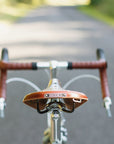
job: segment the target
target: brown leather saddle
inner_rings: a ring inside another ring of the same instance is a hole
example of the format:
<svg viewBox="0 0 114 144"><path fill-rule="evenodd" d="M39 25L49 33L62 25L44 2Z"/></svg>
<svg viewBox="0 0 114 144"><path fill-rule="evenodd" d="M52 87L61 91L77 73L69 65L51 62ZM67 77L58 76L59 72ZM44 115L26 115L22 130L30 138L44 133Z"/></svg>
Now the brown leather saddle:
<svg viewBox="0 0 114 144"><path fill-rule="evenodd" d="M43 91L32 93L29 94L24 97L23 102L29 106L36 109L40 111L44 111L50 104L55 102L62 106L64 108L61 110L68 112L73 112L74 110L75 109L85 103L88 99L88 98L85 94L75 91L64 90L58 91L51 91L43 90ZM56 99L59 99L59 102L57 102ZM51 100L55 100L55 101L52 102ZM47 101L50 100L50 102Z"/></svg>

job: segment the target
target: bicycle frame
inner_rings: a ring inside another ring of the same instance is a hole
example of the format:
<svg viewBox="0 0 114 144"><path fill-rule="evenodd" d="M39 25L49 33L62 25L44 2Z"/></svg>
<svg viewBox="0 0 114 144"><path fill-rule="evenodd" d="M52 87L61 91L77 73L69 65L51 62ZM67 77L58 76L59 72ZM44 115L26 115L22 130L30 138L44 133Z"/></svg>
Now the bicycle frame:
<svg viewBox="0 0 114 144"><path fill-rule="evenodd" d="M69 70L74 69L98 69L100 74L101 85L103 102L104 106L106 109L109 117L111 117L111 114L110 107L112 103L111 100L108 85L107 72L106 74L107 63L105 59L103 50L99 49L97 51L97 61L87 62L64 62L52 61L48 62L28 63L12 63L8 62L8 53L7 49L3 49L2 52L2 57L0 63L0 69L1 73L0 78L0 116L3 117L4 115L4 109L6 105L6 88L7 70L31 70L50 69L50 80L47 88L44 90L40 92L33 93L26 96L25 97L23 101L26 104L36 109L40 114L47 113L48 121L48 127L46 131L44 132L44 136L43 143L46 144L66 144L67 140L67 130L64 126L65 122L62 111L71 113L78 107L82 104L86 102L88 99L84 94L72 91L63 90L58 79L57 78L57 69L64 68Z"/></svg>
<svg viewBox="0 0 114 144"><path fill-rule="evenodd" d="M44 132L45 134L43 141L43 144L51 143L52 144L65 144L67 141L67 130L64 126L65 120L63 117L62 111L61 110L60 105L56 104L58 103L53 103L53 105L51 105L51 110L48 114L48 130L47 134L46 131ZM50 66L50 72L51 76L50 81L48 87L48 89L56 90L60 90L62 89L61 86L60 86L56 75L57 71L57 62L55 61L51 61ZM54 99L52 100L58 102L61 100L59 99ZM65 62L64 65L66 65Z"/></svg>
<svg viewBox="0 0 114 144"><path fill-rule="evenodd" d="M52 144L65 144L67 141L67 130L64 126L65 120L63 117L63 113L58 109L52 109L54 110L50 110L52 111L48 113L48 127L45 131L44 133L43 144L51 143Z"/></svg>

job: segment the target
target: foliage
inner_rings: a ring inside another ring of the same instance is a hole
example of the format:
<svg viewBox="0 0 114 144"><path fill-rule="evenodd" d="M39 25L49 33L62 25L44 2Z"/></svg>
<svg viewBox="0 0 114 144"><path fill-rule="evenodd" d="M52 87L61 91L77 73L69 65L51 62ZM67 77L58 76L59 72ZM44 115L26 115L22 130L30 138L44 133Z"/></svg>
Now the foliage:
<svg viewBox="0 0 114 144"><path fill-rule="evenodd" d="M86 14L92 17L94 17L94 18L104 22L114 27L114 18L103 13L102 13L97 9L95 8L97 7L89 6L82 6L78 8L80 10Z"/></svg>
<svg viewBox="0 0 114 144"><path fill-rule="evenodd" d="M110 16L114 18L114 0L103 0L103 3L99 5L98 9L105 14Z"/></svg>
<svg viewBox="0 0 114 144"><path fill-rule="evenodd" d="M104 14L109 16L114 17L114 0L91 0L90 6L92 6L98 10L100 10L98 11Z"/></svg>
<svg viewBox="0 0 114 144"><path fill-rule="evenodd" d="M14 22L18 19L24 16L28 11L41 5L40 0L0 0L0 22L10 23ZM22 2L23 1L25 2Z"/></svg>
<svg viewBox="0 0 114 144"><path fill-rule="evenodd" d="M101 0L91 0L90 5L94 6L98 5L103 1Z"/></svg>
<svg viewBox="0 0 114 144"><path fill-rule="evenodd" d="M35 5L33 4L37 4L41 3L41 0L6 0L7 2L8 3L12 5L14 5L20 3L31 4Z"/></svg>

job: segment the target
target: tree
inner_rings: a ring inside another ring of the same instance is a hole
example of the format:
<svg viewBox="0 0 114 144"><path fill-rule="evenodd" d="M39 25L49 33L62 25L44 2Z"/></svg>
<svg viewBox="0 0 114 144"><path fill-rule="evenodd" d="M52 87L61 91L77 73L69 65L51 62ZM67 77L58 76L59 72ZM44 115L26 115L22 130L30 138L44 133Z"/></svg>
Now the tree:
<svg viewBox="0 0 114 144"><path fill-rule="evenodd" d="M101 0L91 0L90 5L95 6L101 3L103 1Z"/></svg>

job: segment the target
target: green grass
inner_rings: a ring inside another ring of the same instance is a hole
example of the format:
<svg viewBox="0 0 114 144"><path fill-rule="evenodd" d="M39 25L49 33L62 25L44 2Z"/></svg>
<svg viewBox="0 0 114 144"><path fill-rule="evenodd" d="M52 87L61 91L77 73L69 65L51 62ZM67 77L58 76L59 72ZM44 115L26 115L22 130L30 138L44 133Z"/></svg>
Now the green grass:
<svg viewBox="0 0 114 144"><path fill-rule="evenodd" d="M0 22L11 23L15 22L16 20L26 15L28 11L36 7L34 4L34 6L32 5L20 3L21 4L17 4L13 6L4 4L0 5Z"/></svg>
<svg viewBox="0 0 114 144"><path fill-rule="evenodd" d="M97 9L91 6L82 6L78 8L80 10L86 14L94 18L104 22L108 24L109 25L113 26L114 28L114 18L106 14L102 13Z"/></svg>

